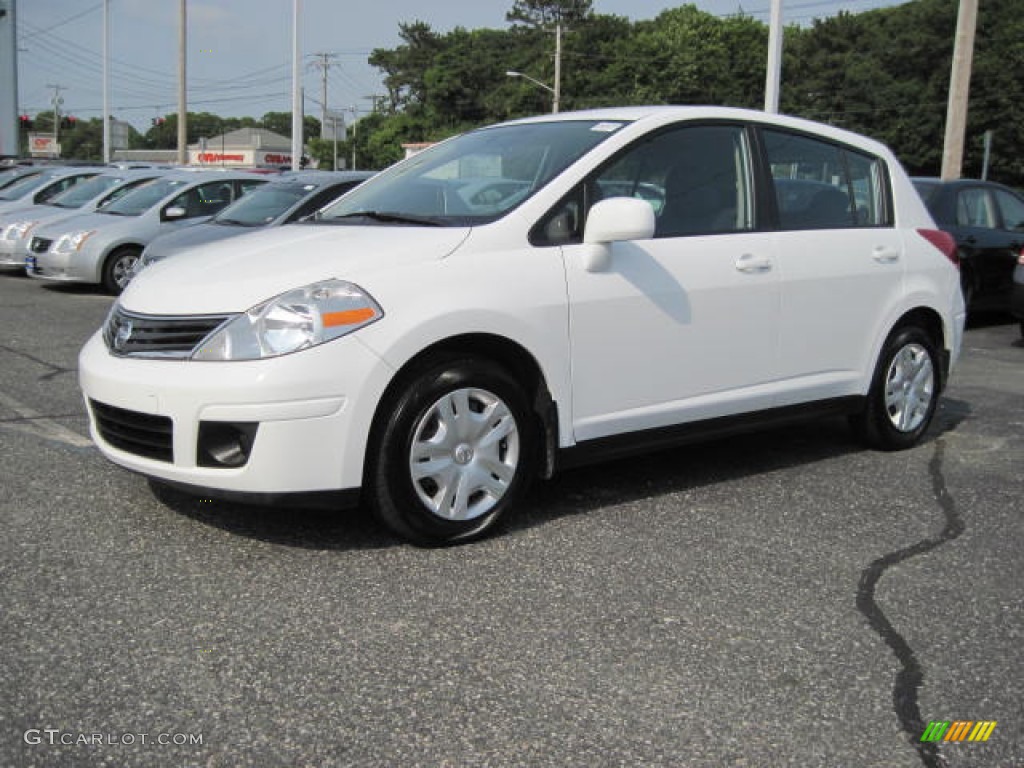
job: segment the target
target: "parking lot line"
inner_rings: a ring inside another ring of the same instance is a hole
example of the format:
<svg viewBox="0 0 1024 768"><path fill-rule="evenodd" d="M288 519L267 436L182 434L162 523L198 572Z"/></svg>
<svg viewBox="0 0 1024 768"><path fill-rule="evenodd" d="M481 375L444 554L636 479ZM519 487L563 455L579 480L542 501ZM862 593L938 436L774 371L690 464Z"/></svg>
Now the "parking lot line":
<svg viewBox="0 0 1024 768"><path fill-rule="evenodd" d="M0 427L35 435L42 438L59 442L75 447L92 447L92 441L88 438L61 425L0 390L0 405L14 412L20 418L16 421L0 421Z"/></svg>

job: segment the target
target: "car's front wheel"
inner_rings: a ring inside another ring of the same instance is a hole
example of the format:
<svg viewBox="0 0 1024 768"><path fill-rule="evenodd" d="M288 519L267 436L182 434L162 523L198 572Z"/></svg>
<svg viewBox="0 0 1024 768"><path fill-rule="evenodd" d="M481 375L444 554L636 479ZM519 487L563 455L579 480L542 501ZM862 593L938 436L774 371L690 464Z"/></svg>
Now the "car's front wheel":
<svg viewBox="0 0 1024 768"><path fill-rule="evenodd" d="M116 295L120 294L131 280L133 269L141 254L138 248L128 247L122 247L111 253L105 261L101 277L104 290L111 294Z"/></svg>
<svg viewBox="0 0 1024 768"><path fill-rule="evenodd" d="M420 545L439 545L457 543L476 538L492 528L523 494L532 476L537 443L536 422L522 388L501 368L491 362L466 359L440 363L411 378L402 388L382 418L370 458L369 497L377 516L394 532Z"/></svg>
<svg viewBox="0 0 1024 768"><path fill-rule="evenodd" d="M884 345L875 370L865 410L853 418L854 427L872 446L887 450L899 450L911 447L919 441L927 429L935 413L940 389L939 369L940 364L934 341L924 330L916 326L905 326L894 331Z"/></svg>

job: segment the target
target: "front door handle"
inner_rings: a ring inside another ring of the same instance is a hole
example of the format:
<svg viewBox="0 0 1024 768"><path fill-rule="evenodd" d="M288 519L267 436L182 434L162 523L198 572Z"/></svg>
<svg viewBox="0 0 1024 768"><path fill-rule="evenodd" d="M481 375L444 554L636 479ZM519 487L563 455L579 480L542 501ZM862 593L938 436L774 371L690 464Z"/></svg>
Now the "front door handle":
<svg viewBox="0 0 1024 768"><path fill-rule="evenodd" d="M884 246L880 246L875 248L872 254L872 258L879 263L894 263L898 261L900 256L899 252L897 250Z"/></svg>
<svg viewBox="0 0 1024 768"><path fill-rule="evenodd" d="M735 268L739 271L748 274L766 272L771 270L772 266L771 260L765 256L759 256L752 254L744 254L737 259L735 263Z"/></svg>

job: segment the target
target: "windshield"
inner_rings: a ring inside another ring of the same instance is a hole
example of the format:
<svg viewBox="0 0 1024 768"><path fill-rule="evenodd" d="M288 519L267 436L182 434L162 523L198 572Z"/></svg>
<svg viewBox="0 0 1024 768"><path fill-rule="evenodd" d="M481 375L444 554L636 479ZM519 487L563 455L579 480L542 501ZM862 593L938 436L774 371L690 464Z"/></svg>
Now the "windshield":
<svg viewBox="0 0 1024 768"><path fill-rule="evenodd" d="M254 189L234 203L223 209L213 220L217 223L255 227L270 223L307 195L318 189L317 184L303 184L297 183L272 183Z"/></svg>
<svg viewBox="0 0 1024 768"><path fill-rule="evenodd" d="M101 207L97 212L128 216L138 216L144 213L162 200L178 188L187 185L186 180L164 178L155 180L112 202Z"/></svg>
<svg viewBox="0 0 1024 768"><path fill-rule="evenodd" d="M0 195L0 200L15 200L21 198L40 187L49 182L54 178L53 174L44 173L34 176L30 176L19 180L4 188Z"/></svg>
<svg viewBox="0 0 1024 768"><path fill-rule="evenodd" d="M575 161L623 126L622 122L566 121L503 125L470 132L431 148L365 182L323 212L318 221L333 223L461 226L487 223L498 219L527 199Z"/></svg>
<svg viewBox="0 0 1024 768"><path fill-rule="evenodd" d="M46 204L67 208L79 208L89 201L116 185L122 183L123 179L111 176L96 176L72 187L51 199Z"/></svg>

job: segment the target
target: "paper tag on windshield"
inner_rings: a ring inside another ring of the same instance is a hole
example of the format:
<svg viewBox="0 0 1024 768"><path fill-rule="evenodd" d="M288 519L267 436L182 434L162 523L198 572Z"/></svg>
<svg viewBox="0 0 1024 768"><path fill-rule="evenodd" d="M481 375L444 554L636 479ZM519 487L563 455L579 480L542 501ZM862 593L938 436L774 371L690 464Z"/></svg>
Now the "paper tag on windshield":
<svg viewBox="0 0 1024 768"><path fill-rule="evenodd" d="M621 127L622 123L605 122L594 125L591 129L593 132L613 132Z"/></svg>

